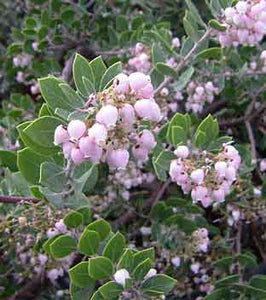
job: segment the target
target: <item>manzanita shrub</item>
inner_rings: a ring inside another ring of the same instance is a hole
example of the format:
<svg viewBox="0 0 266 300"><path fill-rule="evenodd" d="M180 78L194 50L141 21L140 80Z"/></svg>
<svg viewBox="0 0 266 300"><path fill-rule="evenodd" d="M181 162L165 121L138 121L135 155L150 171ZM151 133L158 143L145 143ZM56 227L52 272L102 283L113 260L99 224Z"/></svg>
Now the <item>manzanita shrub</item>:
<svg viewBox="0 0 266 300"><path fill-rule="evenodd" d="M266 153L266 0L257 0L173 1L98 1L30 0L1 4L1 34L0 62L3 67L0 74L1 89L0 156L1 175L0 188L0 233L1 237L0 294L1 299L142 299L266 299L266 249L265 245Z"/></svg>

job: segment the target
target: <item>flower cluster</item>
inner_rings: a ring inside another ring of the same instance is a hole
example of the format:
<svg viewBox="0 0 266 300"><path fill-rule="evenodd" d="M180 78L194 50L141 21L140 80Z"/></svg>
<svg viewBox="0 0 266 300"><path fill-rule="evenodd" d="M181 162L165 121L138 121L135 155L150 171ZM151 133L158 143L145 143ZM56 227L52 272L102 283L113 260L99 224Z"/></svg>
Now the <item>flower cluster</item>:
<svg viewBox="0 0 266 300"><path fill-rule="evenodd" d="M210 81L203 85L198 85L194 82L190 82L187 87L187 92L188 96L186 104L186 110L188 111L192 111L195 113L201 113L206 102L211 103L213 102L215 94L217 95L219 92L219 90L216 86L215 88L214 84ZM182 98L179 92L176 96L177 100L178 99Z"/></svg>
<svg viewBox="0 0 266 300"><path fill-rule="evenodd" d="M28 65L32 59L32 56L28 54L22 54L24 55L19 55L14 57L13 60L13 65L16 67L22 67L22 68Z"/></svg>
<svg viewBox="0 0 266 300"><path fill-rule="evenodd" d="M224 14L224 22L227 27L226 31L219 33L219 40L222 46L233 46L235 47L241 44L253 46L261 41L266 33L266 0L251 0L249 1L240 1L233 7L229 7L225 9Z"/></svg>
<svg viewBox="0 0 266 300"><path fill-rule="evenodd" d="M209 243L210 242L208 236L208 230L205 228L201 228L195 231L194 231L192 235L193 243L195 246L196 253L197 252L201 252L201 251L206 253L208 249Z"/></svg>
<svg viewBox="0 0 266 300"><path fill-rule="evenodd" d="M76 164L80 164L84 160L88 159L93 163L97 163L101 161L106 161L111 169L124 168L127 166L129 159L129 147L133 143L132 151L133 155L137 160L146 161L150 150L155 146L156 142L152 133L147 128L138 133L136 130L139 120L147 120L154 124L161 119L161 112L159 107L153 98L153 88L149 76L139 72L135 72L128 76L124 74L120 74L115 78L111 87L95 95L91 95L88 102L90 107L88 108L89 116L87 120L73 120L66 126L60 125L56 128L54 136L54 143L57 145L62 145L64 157L71 160Z"/></svg>
<svg viewBox="0 0 266 300"><path fill-rule="evenodd" d="M237 150L231 145L224 144L222 151L217 154L213 154L206 151L195 150L192 154L187 146L180 146L174 151L177 156L177 159L171 161L169 172L172 180L178 184L186 194L190 192L193 202L200 202L205 208L216 202L220 203L225 201L225 196L230 193L232 184L233 184L237 177L237 171L241 163L241 159Z"/></svg>
<svg viewBox="0 0 266 300"><path fill-rule="evenodd" d="M137 43L133 52L134 57L133 57L128 60L128 64L129 68L142 72L146 74L149 73L150 69L151 69L151 65L149 52L149 48L141 43Z"/></svg>

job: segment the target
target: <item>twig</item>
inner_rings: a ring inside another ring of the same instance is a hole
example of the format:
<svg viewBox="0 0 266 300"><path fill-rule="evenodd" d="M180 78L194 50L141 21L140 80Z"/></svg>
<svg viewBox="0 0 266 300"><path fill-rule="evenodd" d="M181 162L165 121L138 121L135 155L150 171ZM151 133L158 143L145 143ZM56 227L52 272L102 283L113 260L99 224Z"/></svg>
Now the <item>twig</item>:
<svg viewBox="0 0 266 300"><path fill-rule="evenodd" d="M178 72L185 66L187 62L191 57L194 53L200 44L209 36L212 31L212 29L211 28L207 28L207 29L201 38L196 42L194 44L192 48L187 54L185 57L183 57L175 69L176 72ZM163 87L164 87L169 83L171 82L172 78L170 77L166 77L162 83L155 89L154 93L155 95L159 93Z"/></svg>
<svg viewBox="0 0 266 300"><path fill-rule="evenodd" d="M40 200L36 198L31 197L17 196L0 195L0 203L20 204L25 204L25 202L36 203L38 203Z"/></svg>
<svg viewBox="0 0 266 300"><path fill-rule="evenodd" d="M72 54L70 58L65 62L65 65L62 71L62 78L65 82L69 82L70 80L71 75L72 65L74 58L74 54Z"/></svg>
<svg viewBox="0 0 266 300"><path fill-rule="evenodd" d="M256 164L257 160L256 149L256 143L252 129L251 125L249 121L247 121L246 120L245 125L247 129L248 134L251 147L252 161L253 164Z"/></svg>

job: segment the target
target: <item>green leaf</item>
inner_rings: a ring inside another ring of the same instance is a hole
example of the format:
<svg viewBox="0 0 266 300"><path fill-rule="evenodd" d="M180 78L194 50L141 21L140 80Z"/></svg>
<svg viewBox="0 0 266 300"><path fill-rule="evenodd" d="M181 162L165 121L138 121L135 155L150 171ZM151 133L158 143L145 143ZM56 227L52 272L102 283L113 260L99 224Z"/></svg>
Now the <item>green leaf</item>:
<svg viewBox="0 0 266 300"><path fill-rule="evenodd" d="M233 263L233 258L230 256L226 257L224 257L220 259L217 260L217 261L213 263L213 267L221 269L221 270L225 270L225 271L229 270L230 267Z"/></svg>
<svg viewBox="0 0 266 300"><path fill-rule="evenodd" d="M39 154L44 155L50 155L54 153L58 152L58 147L55 146L53 142L54 140L54 134L56 127L62 123L60 119L50 116L45 116L39 118L34 121L23 130L23 134L26 139L24 142L34 151Z"/></svg>
<svg viewBox="0 0 266 300"><path fill-rule="evenodd" d="M222 278L216 281L215 285L218 287L229 286L234 283L238 282L240 278L240 275L238 274L233 274L235 275L230 275Z"/></svg>
<svg viewBox="0 0 266 300"><path fill-rule="evenodd" d="M51 255L56 259L62 258L69 255L70 254L74 251L76 247L76 243L74 239L70 236L66 235L61 235L55 239L50 245L50 247Z"/></svg>
<svg viewBox="0 0 266 300"><path fill-rule="evenodd" d="M145 280L143 284L141 286L141 291L145 294L158 296L158 294L165 294L171 291L175 286L177 281L174 279L166 275L160 274L159 274Z"/></svg>
<svg viewBox="0 0 266 300"><path fill-rule="evenodd" d="M122 73L122 69L121 62L117 62L108 68L103 75L102 80L101 78L100 88L99 90L101 91L107 88L113 80L118 74Z"/></svg>
<svg viewBox="0 0 266 300"><path fill-rule="evenodd" d="M99 291L96 291L92 296L90 299L91 300L105 300L105 299Z"/></svg>
<svg viewBox="0 0 266 300"><path fill-rule="evenodd" d="M153 247L139 251L136 253L135 253L133 257L134 261L134 268L135 268L142 262L148 258L152 261L154 261L155 257L155 252Z"/></svg>
<svg viewBox="0 0 266 300"><path fill-rule="evenodd" d="M83 95L84 97L88 97L91 92L91 89L89 89L89 93L87 87L84 82L84 78L90 82L94 90L94 81L95 83L93 72L91 67L89 63L86 58L85 58L79 54L76 54L73 64L73 76L76 87L82 96Z"/></svg>
<svg viewBox="0 0 266 300"><path fill-rule="evenodd" d="M166 64L161 62L157 63L156 64L156 69L161 73L164 75L172 77L176 77L177 74L175 70Z"/></svg>
<svg viewBox="0 0 266 300"><path fill-rule="evenodd" d="M117 15L116 18L116 31L118 32L122 32L128 30L128 21L126 17L122 15Z"/></svg>
<svg viewBox="0 0 266 300"><path fill-rule="evenodd" d="M63 92L65 96L68 100L68 101L72 107L72 110L74 110L77 108L82 108L84 104L84 101L81 96L78 95L69 85L65 83L60 83L59 86Z"/></svg>
<svg viewBox="0 0 266 300"><path fill-rule="evenodd" d="M86 300L90 299L91 296L94 291L95 284L88 286L82 288L75 285L71 283L70 286L70 290L71 300Z"/></svg>
<svg viewBox="0 0 266 300"><path fill-rule="evenodd" d="M116 262L119 259L123 252L125 245L125 239L123 235L120 233L118 232L113 236L111 238L104 247L102 255L109 258L112 262Z"/></svg>
<svg viewBox="0 0 266 300"><path fill-rule="evenodd" d="M100 256L98 257L90 258L89 261L89 265L88 269L89 271L89 275L96 280L103 279L107 278L113 274L113 267L112 263L109 258L104 257Z"/></svg>
<svg viewBox="0 0 266 300"><path fill-rule="evenodd" d="M172 225L174 224L178 226L178 229L184 232L189 235L198 228L198 227L194 221L185 217L184 216L179 214L174 214L176 215L171 216L165 220L165 224L168 225Z"/></svg>
<svg viewBox="0 0 266 300"><path fill-rule="evenodd" d="M152 267L153 264L150 258L147 258L136 267L133 273L133 275L137 281L142 281Z"/></svg>
<svg viewBox="0 0 266 300"><path fill-rule="evenodd" d="M88 230L92 230L98 232L101 240L104 240L109 234L111 230L110 224L106 221L103 219L99 219L89 224L86 228Z"/></svg>
<svg viewBox="0 0 266 300"><path fill-rule="evenodd" d="M63 168L56 164L51 162L45 162L41 164L40 169L40 176L39 183L47 187L52 191L60 193L64 189L67 182L67 178L65 177L65 173Z"/></svg>
<svg viewBox="0 0 266 300"><path fill-rule="evenodd" d="M125 269L129 271L127 272L131 272L132 270L134 261L133 252L131 249L125 249L125 250L119 261L117 265L117 269Z"/></svg>
<svg viewBox="0 0 266 300"><path fill-rule="evenodd" d="M123 291L123 287L117 283L113 281L110 281L101 286L98 290L102 295L105 299L117 299L119 296Z"/></svg>
<svg viewBox="0 0 266 300"><path fill-rule="evenodd" d="M153 68L150 73L151 81L152 85L156 88L157 87L162 83L164 79L164 75L159 72L156 68Z"/></svg>
<svg viewBox="0 0 266 300"><path fill-rule="evenodd" d="M203 148L208 147L211 143L212 141L216 140L217 137L219 133L219 129L217 120L213 119L214 118L210 115L208 115L199 125L194 136L194 145L198 139L200 142L201 148ZM205 141L203 144L203 134L205 134L206 138L205 137Z"/></svg>
<svg viewBox="0 0 266 300"><path fill-rule="evenodd" d="M206 134L200 130L196 132L195 137L195 146L198 148L200 148L205 144L206 140Z"/></svg>
<svg viewBox="0 0 266 300"><path fill-rule="evenodd" d="M153 65L156 65L156 63L163 62L164 62L166 58L165 54L162 49L158 43L153 43L151 50L151 57Z"/></svg>
<svg viewBox="0 0 266 300"><path fill-rule="evenodd" d="M171 120L168 127L167 135L167 139L170 144L175 145L182 143L186 144L186 140L190 129L190 119L188 115L184 115L179 113L177 113Z"/></svg>
<svg viewBox="0 0 266 300"><path fill-rule="evenodd" d="M56 108L61 108L70 111L72 111L72 104L65 95L59 85L59 84L64 83L53 76L49 76L44 78L39 79L39 85L41 89L41 93L43 97L46 102L51 108L54 112Z"/></svg>
<svg viewBox="0 0 266 300"><path fill-rule="evenodd" d="M239 261L242 266L242 267L249 268L256 268L257 266L256 256L255 258L254 256L247 253L243 253L241 254L240 254L236 257L238 261Z"/></svg>
<svg viewBox="0 0 266 300"><path fill-rule="evenodd" d="M226 288L222 288L216 289L210 294L204 297L204 300L213 300L226 299L230 299L230 291L227 286Z"/></svg>
<svg viewBox="0 0 266 300"><path fill-rule="evenodd" d="M222 49L219 47L212 47L214 48L209 48L202 51L197 54L196 58L207 59L211 59L220 60L222 56Z"/></svg>
<svg viewBox="0 0 266 300"><path fill-rule="evenodd" d="M90 62L90 66L94 75L94 79L95 87L96 91L99 91L101 80L106 71L106 67L101 57L102 56L98 56Z"/></svg>
<svg viewBox="0 0 266 300"><path fill-rule="evenodd" d="M191 0L185 0L186 4L187 5L190 12L192 13L195 20L198 24L204 27L205 27L205 24L200 15L196 7Z"/></svg>
<svg viewBox="0 0 266 300"><path fill-rule="evenodd" d="M17 156L17 164L20 171L23 177L28 181L33 184L37 184L39 183L40 171L40 167L41 163L45 160L45 157L39 155L34 152L29 148L25 148L23 149L18 151Z"/></svg>
<svg viewBox="0 0 266 300"><path fill-rule="evenodd" d="M250 280L250 285L256 288L263 289L261 290L266 290L266 276L264 275L254 275Z"/></svg>
<svg viewBox="0 0 266 300"><path fill-rule="evenodd" d="M8 167L10 170L10 171L14 172L18 170L17 165L17 155L15 151L5 150L0 150L0 165L4 167Z"/></svg>
<svg viewBox="0 0 266 300"><path fill-rule="evenodd" d="M213 19L209 21L208 24L208 25L214 29L222 32L226 31L227 27L224 25L219 23L217 20Z"/></svg>
<svg viewBox="0 0 266 300"><path fill-rule="evenodd" d="M76 265L68 270L68 273L71 280L71 283L79 287L94 286L95 282L96 281L89 277L88 270L88 263L87 261L85 262L81 262Z"/></svg>
<svg viewBox="0 0 266 300"><path fill-rule="evenodd" d="M44 243L42 247L43 247L44 250L47 254L51 255L50 244L51 246L52 242L56 240L58 236L59 236L61 235L58 235L54 236L50 238Z"/></svg>
<svg viewBox="0 0 266 300"><path fill-rule="evenodd" d="M100 237L98 233L95 231L91 230L87 230L85 229L81 235L79 239L78 246L78 250L82 253L86 255L91 255L96 254L97 251L99 246L100 241Z"/></svg>
<svg viewBox="0 0 266 300"><path fill-rule="evenodd" d="M185 88L193 75L195 70L194 69L193 67L190 67L186 70L180 75L176 84L177 89L181 91L182 90Z"/></svg>
<svg viewBox="0 0 266 300"><path fill-rule="evenodd" d="M159 180L164 182L165 181L167 180L167 174L165 170L160 167L160 166L156 164L156 157L152 157L152 162L153 166L156 176Z"/></svg>
<svg viewBox="0 0 266 300"><path fill-rule="evenodd" d="M186 17L184 18L183 19L183 23L186 34L195 42L197 42L199 39L199 34L197 30L198 29L194 27L194 23L193 25Z"/></svg>
<svg viewBox="0 0 266 300"><path fill-rule="evenodd" d="M163 150L163 151L159 152L161 153L156 157L155 163L159 166L166 171L169 171L171 161L174 159L176 159L176 155L173 154L173 152Z"/></svg>
<svg viewBox="0 0 266 300"><path fill-rule="evenodd" d="M82 225L83 221L83 215L80 213L76 211L71 211L73 212L70 212L65 216L63 220L65 225L69 228L76 228Z"/></svg>

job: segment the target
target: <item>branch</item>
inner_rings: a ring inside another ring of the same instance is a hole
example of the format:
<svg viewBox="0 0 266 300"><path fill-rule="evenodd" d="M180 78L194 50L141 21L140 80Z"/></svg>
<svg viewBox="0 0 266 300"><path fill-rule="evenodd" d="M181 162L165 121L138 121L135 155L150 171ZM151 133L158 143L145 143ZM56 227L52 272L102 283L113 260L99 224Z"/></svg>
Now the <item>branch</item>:
<svg viewBox="0 0 266 300"><path fill-rule="evenodd" d="M183 57L175 69L176 72L178 72L185 66L187 62L191 57L194 53L200 44L209 36L212 31L212 29L211 28L207 28L207 29L201 38L196 42L194 44L192 48L185 57ZM162 83L155 89L154 93L155 95L159 93L163 87L164 87L169 83L171 82L172 78L170 77L166 77Z"/></svg>
<svg viewBox="0 0 266 300"><path fill-rule="evenodd" d="M246 120L245 125L247 129L248 134L251 147L252 161L253 164L256 164L257 160L256 149L256 143L255 139L250 122Z"/></svg>
<svg viewBox="0 0 266 300"><path fill-rule="evenodd" d="M0 195L0 203L7 203L20 205L21 204L25 204L25 202L36 203L37 203L41 200L39 199L31 197L17 196Z"/></svg>

